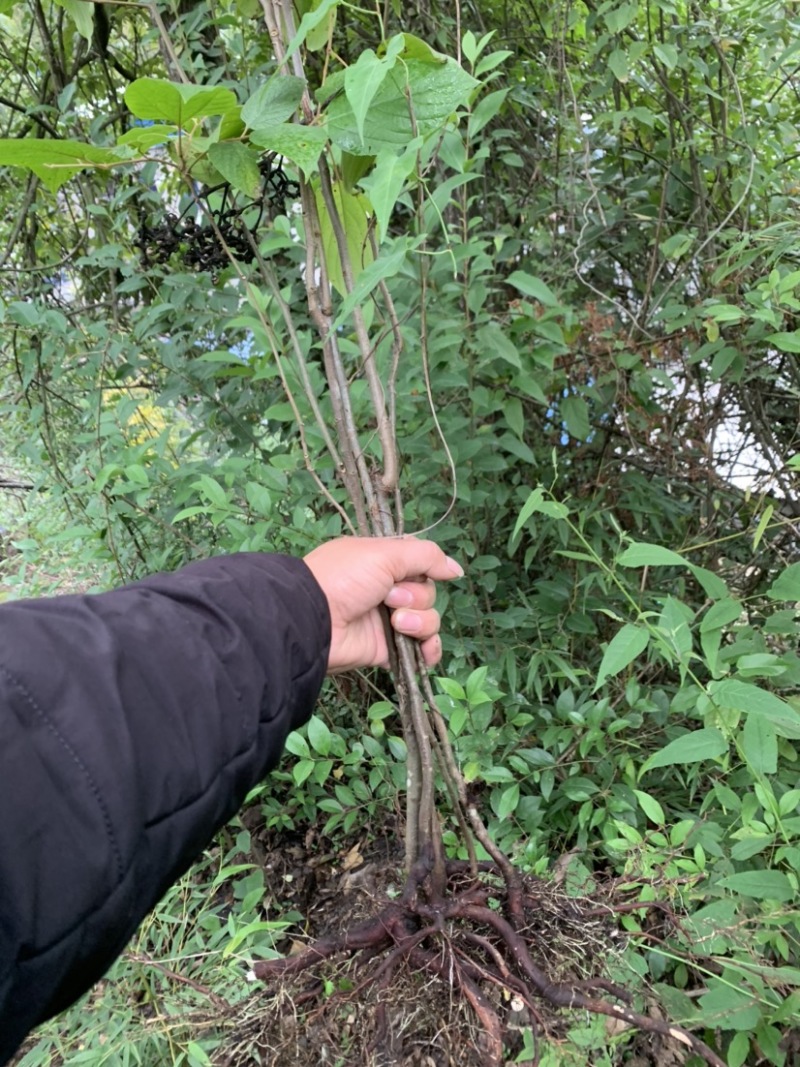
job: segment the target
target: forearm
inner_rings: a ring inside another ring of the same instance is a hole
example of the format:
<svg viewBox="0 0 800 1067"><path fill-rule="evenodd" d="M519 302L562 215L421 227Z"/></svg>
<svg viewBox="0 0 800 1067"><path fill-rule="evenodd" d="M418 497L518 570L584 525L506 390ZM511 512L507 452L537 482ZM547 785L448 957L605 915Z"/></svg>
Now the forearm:
<svg viewBox="0 0 800 1067"><path fill-rule="evenodd" d="M302 563L280 557L242 556L210 560L106 595L8 604L0 608L0 938L0 1063L10 1041L8 1021L21 1037L30 1025L67 1005L104 971L150 907L239 805L247 791L278 759L287 733L309 716L327 665L329 624L325 599Z"/></svg>

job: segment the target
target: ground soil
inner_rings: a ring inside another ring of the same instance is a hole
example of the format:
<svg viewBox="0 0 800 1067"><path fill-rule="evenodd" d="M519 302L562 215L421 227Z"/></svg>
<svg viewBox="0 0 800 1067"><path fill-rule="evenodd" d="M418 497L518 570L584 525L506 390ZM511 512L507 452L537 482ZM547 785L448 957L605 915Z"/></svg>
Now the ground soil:
<svg viewBox="0 0 800 1067"><path fill-rule="evenodd" d="M393 969L385 969L386 950L367 960L342 953L296 976L266 983L251 980L249 995L228 1001L185 975L177 975L152 960L155 969L201 992L205 1007L182 1016L182 1029L196 1039L213 1034L222 1040L210 1059L214 1067L485 1067L484 1042L474 1013L447 977L459 948L456 924L437 939L434 955L440 967L436 978L405 958ZM367 834L332 843L312 828L304 834L279 834L266 831L257 807L241 816L250 831L252 853L240 859L258 863L265 871L272 913L297 913L305 917L276 947L284 956L302 952L314 939L343 932L376 915L401 896L405 879L400 835L390 827L379 838ZM558 866L549 881L526 879L525 892L535 906L526 908L526 940L533 962L555 982L584 982L595 979L620 981L620 965L625 937L612 907L625 901L622 889L610 881L605 888L594 881L585 895L565 876L566 864ZM594 1051L583 1056L573 1045L568 1030L589 1020L586 1013L554 1008L538 997L526 1004L501 982L482 982L482 992L503 1024L505 1063L534 1064L535 1059L521 1059L527 1032L564 1050L563 1064L572 1067L624 1067L682 1067L688 1060L686 1048L657 1034L635 1034L614 1018L603 1018L608 1045L597 1061ZM655 1018L664 1018L657 1003L638 988L636 1002ZM467 871L453 879L451 891L460 892L472 876ZM143 1004L142 1025L159 1025ZM488 941L493 932L476 925L474 933ZM487 873L483 880L495 878L499 901L503 880ZM214 903L235 909L233 897ZM91 995L102 1001L104 982ZM50 1067L70 1063L55 1056Z"/></svg>
<svg viewBox="0 0 800 1067"><path fill-rule="evenodd" d="M365 963L341 955L295 977L264 985L237 1007L237 1018L230 1018L225 1052L215 1059L215 1067L466 1067L484 1067L484 1052L474 1013L448 982L421 972L407 959L386 979L380 968L385 954ZM310 833L303 841L265 843L264 865L271 884L284 884L287 904L307 916L303 931L295 931L279 948L287 954L302 951L312 939L342 932L377 914L403 891L402 855L396 835L377 839L355 838L333 849ZM566 893L563 884L529 879L525 887L537 900L537 909L528 912L527 940L536 964L557 982L609 977L610 965L619 958L624 939L606 894L596 890L585 898ZM574 1012L559 1011L537 1000L534 1015L509 989L487 982L482 989L506 1027L506 1063L516 1063L524 1047L525 1030L558 1043L568 1042L567 1032L576 1021ZM642 1035L627 1042L615 1062L633 1067L679 1067L686 1062L686 1049L657 1035ZM619 1023L606 1019L608 1039L619 1035ZM448 938L444 935L439 952L446 973ZM660 1013L654 1001L648 1010Z"/></svg>

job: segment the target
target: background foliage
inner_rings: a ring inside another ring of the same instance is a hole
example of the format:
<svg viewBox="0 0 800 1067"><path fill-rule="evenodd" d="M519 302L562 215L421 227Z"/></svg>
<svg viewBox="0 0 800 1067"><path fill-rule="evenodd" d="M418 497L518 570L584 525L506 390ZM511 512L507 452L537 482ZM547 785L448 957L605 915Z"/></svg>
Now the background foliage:
<svg viewBox="0 0 800 1067"><path fill-rule="evenodd" d="M335 92L328 121L362 148L339 157L341 211L366 194L380 223L380 244L361 265L390 290L406 346L396 376L406 529L431 533L468 567L468 579L442 600L447 623L442 701L461 761L498 841L527 870L564 876L572 890L616 882L627 979L655 992L675 1019L699 1028L730 1064L790 1064L797 1055L800 827L797 517L800 269L797 262L797 20L790 4L535 0L387 3L375 9L304 1L297 13L311 15L305 67L318 86L402 31L461 63L479 82L420 158L408 132L388 155L368 110L354 135ZM257 3L107 5L5 1L0 7L3 250L1 415L8 468L35 487L2 504L14 554L3 565L6 596L42 588L35 576L68 567L77 584L121 581L213 552L270 549L297 553L343 530L340 488L302 380L329 422L314 328L303 303L304 251L293 184L304 146L283 145L285 178L252 167L270 138L244 159L211 146L225 116L206 95L191 158L178 159L137 79L154 78L225 92L254 111L275 62ZM90 1019L76 1012L43 1034L26 1061L204 1063L223 1038L212 1029L158 1023L191 1007L197 992L145 964L156 958L229 996L242 996L242 962L268 952L292 915L264 902L264 876L239 825L156 911L123 965L145 983L157 1020L110 993ZM405 770L390 697L370 678L331 694L253 805L284 832L378 830L391 820ZM623 1063L626 1039L583 1029L547 1063ZM356 351L353 319L345 314L338 328L342 352ZM384 374L393 357L389 331L375 350ZM639 906L657 899L677 920Z"/></svg>

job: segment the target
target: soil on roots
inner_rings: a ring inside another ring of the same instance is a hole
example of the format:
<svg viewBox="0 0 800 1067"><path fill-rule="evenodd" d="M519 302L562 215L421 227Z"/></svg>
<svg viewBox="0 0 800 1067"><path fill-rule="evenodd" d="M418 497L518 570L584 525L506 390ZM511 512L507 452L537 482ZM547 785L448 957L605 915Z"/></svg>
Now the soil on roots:
<svg viewBox="0 0 800 1067"><path fill-rule="evenodd" d="M533 999L502 957L497 930L487 919L489 914L501 918L505 889L502 877L487 869L474 876L462 865L451 865L444 908L428 909L423 892L405 900L398 856L395 864L368 861L340 875L336 887L321 893L325 905L312 908L308 941L319 948L347 943L346 949L308 963L309 947L296 939L286 946L288 973L269 974L271 963L255 965L264 986L243 1004L218 1067L321 1067L486 1067L487 1062L513 1061L523 1048L525 1030L554 1039L564 1038L571 1017L538 997ZM555 987L609 988L608 965L617 954L619 935L609 911L593 901L568 896L552 884L526 877L523 881L524 941L533 963ZM498 1060L492 1036L484 1020L498 1019L502 1047ZM293 960L301 970L292 974Z"/></svg>
<svg viewBox="0 0 800 1067"><path fill-rule="evenodd" d="M244 969L234 988L209 985L210 974L184 959L133 953L128 957L149 975L145 986L139 976L129 984L129 1042L171 1031L179 1041L207 1039L212 1067L482 1067L513 1064L532 1041L560 1046L564 1065L588 1067L600 1045L607 1063L629 1067L683 1067L693 1050L715 1067L725 1064L680 1027L672 1027L640 978L624 966L625 934L618 929L621 914L636 912L647 936L659 942L672 937L681 919L665 905L641 902L630 894L630 884L593 876L591 886L576 885L567 855L555 864L549 882L523 876L518 883L523 916L512 924L507 880L487 863L474 876L465 863L450 865L446 890L434 890L424 876L405 881L397 835L387 828L385 837L332 842L310 826L305 833L280 834L260 826L260 812L242 814L250 833L251 852L240 856L264 870L269 917L296 915L297 922L276 946L283 960L256 962L243 996ZM103 1018L120 987L102 980L93 990L83 1012ZM208 903L223 918L238 907L231 883L226 881ZM51 1067L65 1066L84 1045L57 1043L49 1054ZM627 993L608 980L612 977L635 988L646 1015L636 1015ZM592 1052L576 1036L598 1012L606 1017L591 1026ZM13 1062L19 1063L38 1041L34 1033ZM172 1006L167 1013L158 1007L167 988Z"/></svg>

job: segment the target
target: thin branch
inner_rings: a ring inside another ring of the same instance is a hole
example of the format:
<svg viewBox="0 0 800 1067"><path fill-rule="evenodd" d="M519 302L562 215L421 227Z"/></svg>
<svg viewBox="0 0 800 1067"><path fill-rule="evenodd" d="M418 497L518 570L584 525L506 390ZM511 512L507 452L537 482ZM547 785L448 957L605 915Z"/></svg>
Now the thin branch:
<svg viewBox="0 0 800 1067"><path fill-rule="evenodd" d="M361 307L356 305L353 310L353 321L362 359L362 363L369 388L376 420L377 432L381 443L383 464L382 485L387 492L394 492L398 479L397 449L390 421L387 416L385 394L375 362L374 355ZM333 229L345 284L348 294L353 291L355 279L347 239L334 196L330 174L326 162L320 159L320 178L322 195Z"/></svg>

